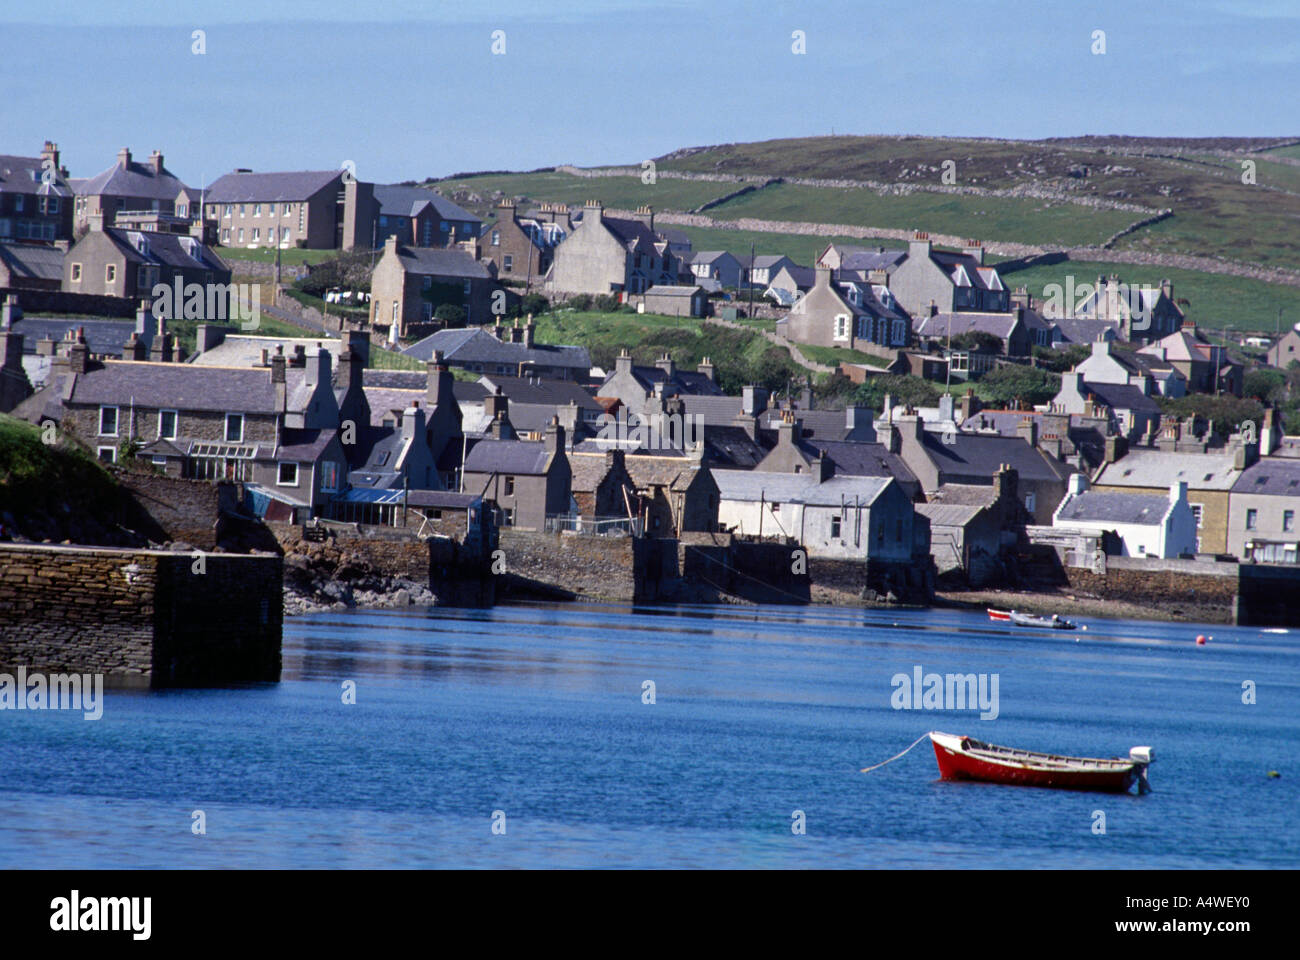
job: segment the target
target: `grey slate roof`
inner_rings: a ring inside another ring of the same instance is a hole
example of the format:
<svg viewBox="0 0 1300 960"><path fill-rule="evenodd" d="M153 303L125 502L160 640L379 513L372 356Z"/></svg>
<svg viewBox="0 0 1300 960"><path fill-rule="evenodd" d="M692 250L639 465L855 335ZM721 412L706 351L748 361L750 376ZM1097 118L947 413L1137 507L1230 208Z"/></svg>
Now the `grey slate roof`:
<svg viewBox="0 0 1300 960"><path fill-rule="evenodd" d="M1100 492L1089 490L1079 494L1067 495L1055 518L1061 522L1123 523L1132 524L1157 525L1161 523L1172 505L1167 496Z"/></svg>
<svg viewBox="0 0 1300 960"><path fill-rule="evenodd" d="M1300 503L1300 459L1264 457L1244 471L1232 487L1232 493L1293 497Z"/></svg>
<svg viewBox="0 0 1300 960"><path fill-rule="evenodd" d="M0 155L0 192L30 195L50 195L70 198L73 192L71 183L57 176L55 182L47 185L42 182L42 157L20 157L8 155Z"/></svg>
<svg viewBox="0 0 1300 960"><path fill-rule="evenodd" d="M645 296L689 298L702 291L699 285L653 285L645 291Z"/></svg>
<svg viewBox="0 0 1300 960"><path fill-rule="evenodd" d="M898 455L890 452L885 444L847 441L823 441L811 442L805 440L800 443L806 450L820 450L832 460L835 475L886 477L891 476L903 483L917 483L917 478Z"/></svg>
<svg viewBox="0 0 1300 960"><path fill-rule="evenodd" d="M398 244L397 254L407 272L415 275L477 279L491 279L492 275L486 266L466 250L411 246Z"/></svg>
<svg viewBox="0 0 1300 960"><path fill-rule="evenodd" d="M517 370L519 363L530 362L538 365L567 367L580 370L584 376L591 366L590 356L586 347L566 345L548 345L536 344L530 348L520 343L502 342L480 328L440 330L402 351L406 355L427 361L435 350L441 351L446 361L458 363L499 363L511 365Z"/></svg>
<svg viewBox="0 0 1300 960"><path fill-rule="evenodd" d="M575 403L581 408L600 413L605 410L589 392L573 381L537 378L524 378L487 374L479 381L500 388L502 393L509 399L512 412L516 404L563 406ZM487 388L483 387L483 395L486 396Z"/></svg>
<svg viewBox="0 0 1300 960"><path fill-rule="evenodd" d="M1154 400L1145 394L1137 386L1102 383L1095 383L1087 382L1084 389L1098 401L1115 410L1131 410L1144 413L1158 414L1160 409Z"/></svg>
<svg viewBox="0 0 1300 960"><path fill-rule="evenodd" d="M362 383L364 388L375 387L397 389L424 390L427 385L427 373L423 371L377 369L368 367L363 369Z"/></svg>
<svg viewBox="0 0 1300 960"><path fill-rule="evenodd" d="M432 190L419 187L399 185L382 185L376 184L373 189L375 199L379 202L381 215L406 217L416 217L426 205L431 205L441 219L479 223L480 218Z"/></svg>
<svg viewBox="0 0 1300 960"><path fill-rule="evenodd" d="M77 195L88 196L105 194L173 201L184 188L185 184L168 171L164 165L160 173L155 174L151 166L134 161L125 167L119 163L93 177L78 183L76 187Z"/></svg>
<svg viewBox="0 0 1300 960"><path fill-rule="evenodd" d="M923 436L925 452L945 475L954 480L964 479L991 480L1002 464L1010 464L1023 480L1062 481L1070 471L1066 464L1053 462L1046 454L1019 438L958 433L944 437L928 429Z"/></svg>
<svg viewBox="0 0 1300 960"><path fill-rule="evenodd" d="M118 228L104 228L103 232L124 255L128 262L140 264L162 265L180 269L194 269L211 271L221 274L229 274L230 268L212 250L194 238L175 234L130 230ZM137 236L145 240L145 250L141 250L133 240Z"/></svg>
<svg viewBox="0 0 1300 960"><path fill-rule="evenodd" d="M1091 343L1096 341L1105 333L1111 334L1110 339L1118 339L1119 328L1117 323L1088 317L1076 317L1059 317L1051 318L1050 322L1057 327L1066 343L1075 344Z"/></svg>
<svg viewBox="0 0 1300 960"><path fill-rule="evenodd" d="M203 411L273 414L277 412L269 368L231 369L178 364L129 361L107 361L100 367L76 376L70 402L74 404L128 405L133 401L138 406ZM295 368L286 370L287 395L292 398L303 390L304 370Z"/></svg>
<svg viewBox="0 0 1300 960"><path fill-rule="evenodd" d="M968 311L959 311L951 313L938 313L932 316L923 316L913 320L913 328L918 336L935 337L959 336L971 332L982 332L991 334L1005 341L1014 329L1018 318L1012 313L991 313Z"/></svg>
<svg viewBox="0 0 1300 960"><path fill-rule="evenodd" d="M861 248L842 248L840 268L844 270L868 271L878 269L890 270L906 259L907 250L888 250Z"/></svg>
<svg viewBox="0 0 1300 960"><path fill-rule="evenodd" d="M477 442L470 450L466 458L464 467L465 473L494 473L516 475L541 475L545 473L548 456L544 443L537 442L485 439Z"/></svg>
<svg viewBox="0 0 1300 960"><path fill-rule="evenodd" d="M932 527L937 526L965 527L985 511L986 507L982 505L961 504L936 502L914 504L916 512L925 516L930 520Z"/></svg>
<svg viewBox="0 0 1300 960"><path fill-rule="evenodd" d="M893 480L888 477L834 477L822 482L808 475L714 469L712 473L722 499L732 501L794 503L815 506L839 506L844 502L870 505Z"/></svg>
<svg viewBox="0 0 1300 960"><path fill-rule="evenodd" d="M92 355L120 357L125 344L135 330L135 321L77 318L24 318L11 324L13 330L24 335L24 354L35 354L38 340L48 337L56 341L62 341L69 331L84 328L88 350ZM150 342L152 338L150 334L142 334L140 339Z"/></svg>
<svg viewBox="0 0 1300 960"><path fill-rule="evenodd" d="M1103 467L1094 482L1098 487L1103 485L1168 489L1176 481L1187 481L1190 490L1230 490L1243 472L1236 470L1232 453L1188 453L1144 449L1130 450L1124 457Z"/></svg>
<svg viewBox="0 0 1300 960"><path fill-rule="evenodd" d="M23 278L62 281L65 252L56 248L33 244L6 242L0 242L0 257L13 277ZM0 184L0 192L4 189Z"/></svg>
<svg viewBox="0 0 1300 960"><path fill-rule="evenodd" d="M307 200L341 176L342 170L275 172L265 173L229 173L219 178L207 189L205 201L211 203L283 202L299 202Z"/></svg>

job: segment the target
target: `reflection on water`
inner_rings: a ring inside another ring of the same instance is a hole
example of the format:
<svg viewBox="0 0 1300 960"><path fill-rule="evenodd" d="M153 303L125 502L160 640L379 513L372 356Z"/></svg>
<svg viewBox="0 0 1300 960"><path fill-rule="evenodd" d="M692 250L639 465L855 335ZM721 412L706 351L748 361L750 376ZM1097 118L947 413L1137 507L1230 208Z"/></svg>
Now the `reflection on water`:
<svg viewBox="0 0 1300 960"><path fill-rule="evenodd" d="M348 611L286 622L283 682L205 690L109 691L101 722L51 711L0 713L0 866L185 867L808 866L1204 867L1300 865L1293 755L1300 698L1300 633L1097 620L1077 634L996 626L970 613L775 607L540 605L474 610ZM1156 746L1152 795L1118 797L940 782L928 744L869 776L857 770L897 752L931 728L1032 748L1112 756L1140 743ZM1000 718L984 722L973 712L892 710L890 677L919 666L928 671L999 674ZM1108 836L1091 835L1092 810L1107 810ZM790 833L791 812L806 811L807 836ZM505 837L490 833L494 809L508 817ZM1257 704L1242 704L1242 682L1257 683ZM194 810L204 810L207 835L190 832ZM343 682L356 684L356 704L343 704ZM641 701L645 680L655 683L655 704Z"/></svg>

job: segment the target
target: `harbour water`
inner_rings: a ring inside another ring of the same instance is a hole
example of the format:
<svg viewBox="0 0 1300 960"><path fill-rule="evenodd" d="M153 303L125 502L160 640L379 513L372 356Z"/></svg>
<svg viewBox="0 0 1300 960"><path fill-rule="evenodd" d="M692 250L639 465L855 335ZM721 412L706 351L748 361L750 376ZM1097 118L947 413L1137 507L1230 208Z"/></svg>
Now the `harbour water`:
<svg viewBox="0 0 1300 960"><path fill-rule="evenodd" d="M330 613L286 621L282 683L198 690L106 692L102 719L90 722L74 711L0 711L0 867L132 868L209 867L810 867L1211 868L1300 866L1300 769L1293 763L1300 734L1300 632L1092 619L1078 634L993 625L981 614L939 610L898 612L778 606L647 608L559 605ZM940 781L929 742L869 775L858 770L897 753L932 728L1025 748L1099 756L1123 755L1135 744L1155 747L1151 795L1106 795ZM892 677L922 672L997 675L997 718L982 721L979 709L894 709Z"/></svg>

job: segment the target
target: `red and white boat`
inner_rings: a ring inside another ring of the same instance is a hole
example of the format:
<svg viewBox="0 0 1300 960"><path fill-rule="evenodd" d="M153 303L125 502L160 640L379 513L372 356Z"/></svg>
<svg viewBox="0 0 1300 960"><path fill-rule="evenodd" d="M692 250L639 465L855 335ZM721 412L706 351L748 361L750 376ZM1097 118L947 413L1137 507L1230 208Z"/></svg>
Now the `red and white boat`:
<svg viewBox="0 0 1300 960"><path fill-rule="evenodd" d="M995 783L1105 792L1127 792L1136 782L1139 794L1148 792L1147 767L1154 759L1152 748L1147 746L1132 747L1128 758L1086 758L1056 755L993 745L970 737L930 732L941 776L945 780L972 780Z"/></svg>
<svg viewBox="0 0 1300 960"><path fill-rule="evenodd" d="M992 609L988 607L987 612L991 621L1010 622L1012 617L1012 612Z"/></svg>

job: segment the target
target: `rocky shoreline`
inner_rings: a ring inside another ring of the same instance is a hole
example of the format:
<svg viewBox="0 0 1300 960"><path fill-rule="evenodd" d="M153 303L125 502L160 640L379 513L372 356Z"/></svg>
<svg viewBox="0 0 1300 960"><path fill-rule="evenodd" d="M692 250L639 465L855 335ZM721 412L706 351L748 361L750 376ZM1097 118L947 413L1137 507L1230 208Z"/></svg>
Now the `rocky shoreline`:
<svg viewBox="0 0 1300 960"><path fill-rule="evenodd" d="M381 573L366 559L348 551L324 544L303 544L284 555L284 615L292 616L355 608L395 608L436 605L439 601L425 583Z"/></svg>

